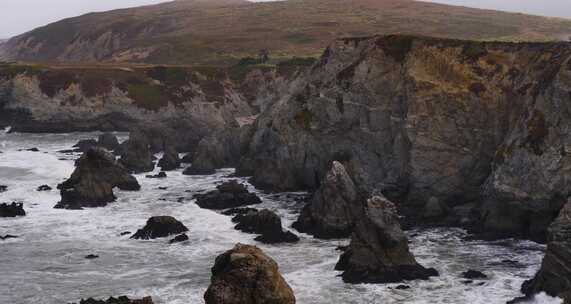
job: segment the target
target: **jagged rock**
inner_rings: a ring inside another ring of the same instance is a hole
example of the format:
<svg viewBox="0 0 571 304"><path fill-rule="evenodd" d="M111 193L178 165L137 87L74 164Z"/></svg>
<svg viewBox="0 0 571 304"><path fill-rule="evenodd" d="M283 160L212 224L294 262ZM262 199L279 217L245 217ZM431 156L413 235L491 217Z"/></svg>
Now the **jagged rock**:
<svg viewBox="0 0 571 304"><path fill-rule="evenodd" d="M35 190L42 192L43 191L50 191L53 189L50 186L46 185L42 185L40 186Z"/></svg>
<svg viewBox="0 0 571 304"><path fill-rule="evenodd" d="M106 149L110 151L114 151L118 149L120 145L120 144L117 138L114 134L110 133L102 133L98 138L97 145Z"/></svg>
<svg viewBox="0 0 571 304"><path fill-rule="evenodd" d="M12 217L25 216L26 214L22 203L19 203L13 202L10 204L4 203L0 204L0 217Z"/></svg>
<svg viewBox="0 0 571 304"><path fill-rule="evenodd" d="M117 187L122 190L135 191L139 190L140 186L135 178L127 172L123 166L117 162L114 155L102 148L92 148L83 154L80 159L76 162L76 168L69 179L57 186L58 190L60 188L62 199L54 208L77 209L84 207L102 207L115 200L112 188Z"/></svg>
<svg viewBox="0 0 571 304"><path fill-rule="evenodd" d="M152 239L157 238L164 237L176 234L180 234L188 231L188 228L182 224L182 223L171 216L156 216L148 219L147 223L143 228L138 230L130 239Z"/></svg>
<svg viewBox="0 0 571 304"><path fill-rule="evenodd" d="M81 140L72 147L77 149L73 150L75 152L85 152L92 148L96 147L98 146L98 142L96 140L92 139L88 139L84 140Z"/></svg>
<svg viewBox="0 0 571 304"><path fill-rule="evenodd" d="M163 151L164 153L163 157L159 160L158 165L163 171L167 171L174 170L180 167L181 161L179 157L178 153L174 146L175 145L165 144L164 147Z"/></svg>
<svg viewBox="0 0 571 304"><path fill-rule="evenodd" d="M244 214L237 214L232 221L238 223L235 227L235 229L249 233L261 234L254 240L269 244L276 243L286 242L290 243L299 241L299 237L289 231L283 231L281 220L279 216L273 212L267 209L265 209L258 211L250 211Z"/></svg>
<svg viewBox="0 0 571 304"><path fill-rule="evenodd" d="M153 156L151 152L149 141L144 133L138 129L130 132L129 138L121 156L120 162L130 171L136 173L148 172L154 170Z"/></svg>
<svg viewBox="0 0 571 304"><path fill-rule="evenodd" d="M161 178L166 178L167 176L166 172L161 171L161 172L157 173L159 174L153 175L146 175L146 178L154 179Z"/></svg>
<svg viewBox="0 0 571 304"><path fill-rule="evenodd" d="M467 271L462 273L462 277L468 279L486 279L487 277L488 276L479 271L473 270L471 270L471 269Z"/></svg>
<svg viewBox="0 0 571 304"><path fill-rule="evenodd" d="M547 250L540 269L533 279L525 282L522 287L522 292L529 296L543 291L549 295L562 297L567 302L571 302L571 197L567 203L561 210L557 218L549 227L549 232Z"/></svg>
<svg viewBox="0 0 571 304"><path fill-rule="evenodd" d="M98 300L91 298L86 299L82 299L79 303L80 304L154 304L152 298L150 297L145 297L141 299L129 299L129 298L125 296L121 296L117 298L111 297L106 300ZM69 304L73 304L75 303L71 303Z"/></svg>
<svg viewBox="0 0 571 304"><path fill-rule="evenodd" d="M202 208L208 209L219 210L244 206L258 204L262 202L260 198L254 193L250 193L245 185L239 184L236 180L232 180L217 186L218 189L204 194L197 194L193 197L196 199L196 203Z"/></svg>
<svg viewBox="0 0 571 304"><path fill-rule="evenodd" d="M0 234L0 240L5 240L14 238L18 238L18 236L11 235L7 234L9 235L1 236Z"/></svg>
<svg viewBox="0 0 571 304"><path fill-rule="evenodd" d="M279 272L278 266L276 262L265 254L258 247L247 245L237 244L234 248L218 256L212 269L212 274L211 283L204 296L205 304L294 304L296 301L292 290Z"/></svg>
<svg viewBox="0 0 571 304"><path fill-rule="evenodd" d="M8 186L4 185L0 185L0 193L5 192L8 190Z"/></svg>
<svg viewBox="0 0 571 304"><path fill-rule="evenodd" d="M396 208L393 203L382 197L375 196L367 200L366 205L353 233L349 247L341 256L335 270L343 270L342 279L348 283L379 283L400 282L404 280L427 279L432 276L438 276L437 270L427 269L417 263L413 255L409 250L407 237L401 229L398 220Z"/></svg>
<svg viewBox="0 0 571 304"><path fill-rule="evenodd" d="M189 240L189 237L185 234L182 234L178 235L174 238L169 241L169 244L178 243L183 242Z"/></svg>
<svg viewBox="0 0 571 304"><path fill-rule="evenodd" d="M347 173L344 166L340 162L334 161L330 170L325 177L309 204L304 207L298 219L292 227L301 232L308 233L320 238L335 238L346 237L350 235L354 224L354 216L359 213L363 201L359 199L357 188Z"/></svg>

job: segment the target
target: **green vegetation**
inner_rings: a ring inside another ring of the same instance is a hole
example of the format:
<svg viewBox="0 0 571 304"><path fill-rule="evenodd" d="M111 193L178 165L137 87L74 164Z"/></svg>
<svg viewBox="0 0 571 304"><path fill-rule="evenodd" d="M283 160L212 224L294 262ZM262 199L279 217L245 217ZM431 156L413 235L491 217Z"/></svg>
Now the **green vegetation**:
<svg viewBox="0 0 571 304"><path fill-rule="evenodd" d="M157 110L164 106L167 106L168 100L162 93L160 88L156 86L148 84L130 84L127 88L128 93L129 97L135 100L138 106L142 107L149 110Z"/></svg>

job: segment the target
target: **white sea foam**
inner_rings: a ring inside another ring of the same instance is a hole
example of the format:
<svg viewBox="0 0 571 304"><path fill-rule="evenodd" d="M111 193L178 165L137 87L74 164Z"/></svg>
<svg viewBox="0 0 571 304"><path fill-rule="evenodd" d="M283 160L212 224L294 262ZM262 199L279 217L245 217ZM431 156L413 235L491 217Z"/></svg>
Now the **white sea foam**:
<svg viewBox="0 0 571 304"><path fill-rule="evenodd" d="M73 134L45 135L3 134L4 147L0 159L0 184L8 184L8 191L0 195L0 201L23 201L28 215L20 218L0 220L0 234L13 234L21 237L0 242L0 303L65 303L88 297L104 298L112 295L153 296L156 303L181 304L203 303L202 296L209 283L211 267L216 256L239 242L255 244L254 236L234 230L230 218L215 212L199 208L191 198L194 193L212 188L234 170L226 169L213 176L191 177L182 175L181 170L169 173L167 179L146 179L143 174L136 176L143 188L138 192L117 191L118 201L106 207L76 211L52 209L60 196L54 187L73 172L73 157L56 151L69 148L78 140L92 137L96 134ZM519 289L523 280L531 278L540 265L544 246L524 241L489 242L464 240L466 233L457 229L432 229L425 231L411 231L411 247L420 264L438 269L442 276L426 281L407 282L411 289L397 291L396 284L373 285L369 284L345 285L333 269L339 256L336 246L348 244L348 240L318 240L302 233L298 244L258 245L279 263L281 271L294 290L299 304L334 303L480 303L484 304L503 303L520 295ZM173 215L189 228L190 241L169 246L168 239L146 241L130 240L129 235L120 236L121 232L134 231L143 226L148 218L155 215ZM271 195L259 193L265 202L257 207L275 210L289 228L301 206L292 199L296 194ZM488 280L463 285L460 273L470 268L480 270L491 276ZM540 294L534 303L560 303L557 299ZM49 184L55 190L48 192L36 192L36 186ZM97 253L99 259L87 260L83 256ZM37 146L41 152L17 151Z"/></svg>

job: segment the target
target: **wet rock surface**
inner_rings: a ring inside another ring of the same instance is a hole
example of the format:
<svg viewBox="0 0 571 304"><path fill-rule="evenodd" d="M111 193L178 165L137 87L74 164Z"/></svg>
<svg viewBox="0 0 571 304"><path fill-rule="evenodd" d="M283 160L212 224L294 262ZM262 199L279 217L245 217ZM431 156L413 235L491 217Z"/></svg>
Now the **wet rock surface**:
<svg viewBox="0 0 571 304"><path fill-rule="evenodd" d="M169 239L169 244L179 243L182 242L187 241L189 240L189 236L188 238L187 234L181 234L179 235L178 235L174 238L170 240Z"/></svg>
<svg viewBox="0 0 571 304"><path fill-rule="evenodd" d="M254 240L269 244L285 242L290 243L299 241L299 237L289 231L284 231L282 225L280 217L272 211L265 209L261 210L249 210L246 212L239 211L237 215L231 220L236 223L235 229L248 233L261 234Z"/></svg>
<svg viewBox="0 0 571 304"><path fill-rule="evenodd" d="M36 189L36 190L40 192L46 191L50 191L53 189L50 186L46 185L42 185L40 186Z"/></svg>
<svg viewBox="0 0 571 304"><path fill-rule="evenodd" d="M212 274L211 283L204 296L206 304L294 304L296 301L292 290L279 272L277 263L263 252L258 247L247 245L237 244L234 248L218 256L212 269Z"/></svg>
<svg viewBox="0 0 571 304"><path fill-rule="evenodd" d="M246 186L237 182L236 180L232 180L217 186L217 189L204 194L198 194L194 196L196 202L201 208L219 210L257 204L262 202L260 198L254 193L249 192Z"/></svg>
<svg viewBox="0 0 571 304"><path fill-rule="evenodd" d="M9 204L8 203L4 203L0 204L0 217L13 217L23 216L27 215L23 207L23 203L19 203L13 202Z"/></svg>
<svg viewBox="0 0 571 304"><path fill-rule="evenodd" d="M522 287L522 292L529 296L543 291L552 296L557 296L562 298L566 301L565 303L571 302L571 198L561 211L556 219L549 227L549 232L547 250L540 269L533 279L525 282Z"/></svg>
<svg viewBox="0 0 571 304"><path fill-rule="evenodd" d="M379 283L400 282L406 280L427 279L438 274L436 270L425 268L416 262L415 258L409 250L407 237L401 229L398 220L396 208L393 203L382 197L375 196L367 200L360 219L357 223L348 248L341 256L335 270L343 270L342 279L348 283Z"/></svg>
<svg viewBox="0 0 571 304"><path fill-rule="evenodd" d="M102 148L93 148L84 153L76 163L76 168L69 179L58 185L62 197L60 202L55 206L56 208L75 209L80 209L84 207L101 207L106 205L116 199L113 193L113 188L117 187L122 190L135 191L139 190L140 186L135 177L129 174L127 170L120 164L116 160L114 155Z"/></svg>
<svg viewBox="0 0 571 304"><path fill-rule="evenodd" d="M153 156L150 147L149 141L146 135L140 130L133 130L130 134L125 146L122 152L120 162L130 171L134 173L140 173L152 171L154 169Z"/></svg>
<svg viewBox="0 0 571 304"><path fill-rule="evenodd" d="M188 231L188 228L178 220L171 216L156 216L148 219L147 223L143 228L138 230L130 239L151 239L170 236L171 235L180 234Z"/></svg>
<svg viewBox="0 0 571 304"><path fill-rule="evenodd" d="M180 167L181 163L181 161L177 151L174 145L165 143L163 150L163 157L159 160L158 165L163 171L169 171L174 170Z"/></svg>
<svg viewBox="0 0 571 304"><path fill-rule="evenodd" d="M301 232L308 233L320 238L337 238L350 236L354 223L356 213L357 215L362 207L362 201L359 197L357 188L348 174L344 167L340 162L334 161L330 170L325 177L320 186L309 203L303 209L297 221L293 224L293 228Z"/></svg>

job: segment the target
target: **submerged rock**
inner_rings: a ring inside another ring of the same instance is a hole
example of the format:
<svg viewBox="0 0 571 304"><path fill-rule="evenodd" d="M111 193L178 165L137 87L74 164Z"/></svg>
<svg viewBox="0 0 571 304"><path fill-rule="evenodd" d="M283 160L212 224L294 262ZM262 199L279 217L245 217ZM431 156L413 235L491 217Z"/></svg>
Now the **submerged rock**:
<svg viewBox="0 0 571 304"><path fill-rule="evenodd" d="M4 185L0 185L0 193L5 192L7 191L8 187L9 186Z"/></svg>
<svg viewBox="0 0 571 304"><path fill-rule="evenodd" d="M183 242L189 240L189 237L185 234L182 234L178 235L174 238L169 241L169 244L178 243Z"/></svg>
<svg viewBox="0 0 571 304"><path fill-rule="evenodd" d="M114 151L120 148L120 144L117 138L114 134L110 133L104 133L98 137L97 145L111 151Z"/></svg>
<svg viewBox="0 0 571 304"><path fill-rule="evenodd" d="M529 296L541 292L546 292L549 296L561 297L566 301L565 303L571 302L571 197L567 203L561 210L559 215L549 228L549 232L547 250L540 269L533 279L525 282L522 287L522 292Z"/></svg>
<svg viewBox="0 0 571 304"><path fill-rule="evenodd" d="M94 254L90 254L86 256L85 255L85 259L95 259L99 258L99 256Z"/></svg>
<svg viewBox="0 0 571 304"><path fill-rule="evenodd" d="M219 210L244 206L258 204L262 202L260 198L255 194L248 191L246 186L237 182L236 180L232 180L217 186L218 189L204 194L198 194L194 196L196 202L201 208Z"/></svg>
<svg viewBox="0 0 571 304"><path fill-rule="evenodd" d="M335 269L344 271L342 275L343 281L350 283L385 283L400 282L406 280L427 279L438 274L436 270L425 268L416 262L415 258L409 250L407 237L401 229L398 220L396 208L393 203L382 197L374 196L367 201L360 219L356 224L349 247L341 256Z"/></svg>
<svg viewBox="0 0 571 304"><path fill-rule="evenodd" d="M58 185L58 190L60 188L62 199L54 208L77 209L84 207L101 207L106 205L116 199L113 193L113 188L117 187L122 190L135 191L139 190L140 186L136 179L131 175L127 171L122 165L117 162L114 155L102 148L92 148L83 154L80 159L76 162L76 168L69 179Z"/></svg>
<svg viewBox="0 0 571 304"><path fill-rule="evenodd" d="M254 239L263 243L273 244L272 243L288 242L290 243L299 241L299 237L289 231L283 231L281 220L279 216L273 212L267 209L264 209L259 211L255 210L255 211L250 210L249 212L236 215L232 221L238 223L235 227L238 230L249 233L261 234Z"/></svg>
<svg viewBox="0 0 571 304"><path fill-rule="evenodd" d="M150 297L145 297L141 299L129 299L129 298L125 296L121 296L117 298L111 297L106 300L98 300L91 298L86 299L82 299L79 303L80 304L154 304L152 298ZM74 303L69 303L72 304L76 304Z"/></svg>
<svg viewBox="0 0 571 304"><path fill-rule="evenodd" d="M23 207L23 203L19 203L13 202L10 204L4 203L0 204L0 217L13 217L24 216L27 214L26 213Z"/></svg>
<svg viewBox="0 0 571 304"><path fill-rule="evenodd" d="M50 191L53 189L50 186L46 185L42 185L40 186L39 186L36 190L40 192L45 191Z"/></svg>
<svg viewBox="0 0 571 304"><path fill-rule="evenodd" d="M166 172L162 171L157 174L155 175L146 175L146 178L153 179L164 178L168 177L167 176Z"/></svg>
<svg viewBox="0 0 571 304"><path fill-rule="evenodd" d="M247 245L237 244L234 248L218 256L212 269L212 274L211 283L204 296L205 304L294 304L296 301L292 290L279 272L278 266L276 262L264 253L258 247Z"/></svg>
<svg viewBox="0 0 571 304"><path fill-rule="evenodd" d="M169 144L165 144L163 150L164 153L162 158L159 160L158 165L163 171L167 171L174 170L180 167L181 161L178 154L177 150L176 150L174 145Z"/></svg>
<svg viewBox="0 0 571 304"><path fill-rule="evenodd" d="M130 239L151 239L169 236L171 235L183 233L188 231L188 228L182 224L182 223L171 216L156 216L148 219L147 223L143 228L138 230Z"/></svg>
<svg viewBox="0 0 571 304"><path fill-rule="evenodd" d="M9 235L1 236L0 234L0 240L5 240L9 239L18 238L18 236L7 234Z"/></svg>
<svg viewBox="0 0 571 304"><path fill-rule="evenodd" d="M129 138L122 152L120 162L130 171L136 173L148 172L154 170L153 155L150 148L149 141L144 133L139 130L135 130L130 133Z"/></svg>
<svg viewBox="0 0 571 304"><path fill-rule="evenodd" d="M74 152L85 152L92 148L94 148L98 146L98 144L96 140L92 139L88 139L84 140L81 140L72 147L77 149L74 150Z"/></svg>
<svg viewBox="0 0 571 304"><path fill-rule="evenodd" d="M188 153L181 158L181 163L189 164L192 163L193 159L193 153Z"/></svg>
<svg viewBox="0 0 571 304"><path fill-rule="evenodd" d="M473 270L471 270L471 269L467 271L462 273L462 277L468 279L486 279L487 277L488 276L479 271Z"/></svg>
<svg viewBox="0 0 571 304"><path fill-rule="evenodd" d="M335 238L346 237L350 235L354 224L354 216L359 213L362 206L362 200L360 200L357 189L344 167L340 162L334 161L330 170L327 174L310 202L303 209L298 219L292 227L301 232L308 233L320 238Z"/></svg>

